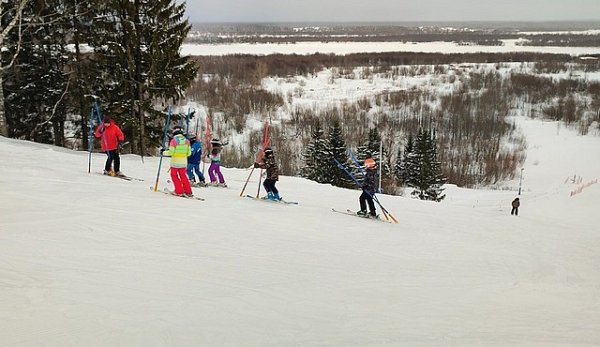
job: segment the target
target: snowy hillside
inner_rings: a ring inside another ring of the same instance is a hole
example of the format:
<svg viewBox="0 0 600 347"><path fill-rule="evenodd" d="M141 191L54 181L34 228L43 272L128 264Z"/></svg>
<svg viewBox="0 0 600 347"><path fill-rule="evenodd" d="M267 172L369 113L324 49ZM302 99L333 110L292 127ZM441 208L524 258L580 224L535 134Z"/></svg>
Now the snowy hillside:
<svg viewBox="0 0 600 347"><path fill-rule="evenodd" d="M249 170L223 169L230 189L196 188L194 193L207 201L187 200L149 191L156 177L158 158L122 157L122 171L146 181L128 181L87 173L87 153L0 137L0 147L5 156L0 169L0 346L505 346L591 346L600 344L600 230L598 223L600 184L592 182L600 177L600 137L583 137L554 123L520 119L518 123L527 138L528 150L523 176L520 217L510 216L510 201L517 196L519 180L505 184L512 190L494 191L447 188L447 199L439 204L402 197L380 196L381 203L401 221L398 226L330 212L331 208L358 210L358 191L340 189L293 177L282 177L278 185L283 197L301 204L285 205L242 198L238 195ZM100 172L105 156L94 153L92 171ZM167 187L167 161L163 163L160 188ZM255 194L258 180L255 172L248 189Z"/></svg>

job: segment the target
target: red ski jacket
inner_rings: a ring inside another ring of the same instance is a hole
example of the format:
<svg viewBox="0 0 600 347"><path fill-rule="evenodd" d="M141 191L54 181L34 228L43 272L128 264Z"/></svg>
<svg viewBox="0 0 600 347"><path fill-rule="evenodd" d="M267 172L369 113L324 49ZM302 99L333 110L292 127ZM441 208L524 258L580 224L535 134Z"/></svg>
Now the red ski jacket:
<svg viewBox="0 0 600 347"><path fill-rule="evenodd" d="M118 143L124 141L124 135L120 128L116 124L112 119L109 126L105 127L103 123L99 125L94 133L95 137L100 138L101 146L102 151L109 151L114 150L118 148Z"/></svg>

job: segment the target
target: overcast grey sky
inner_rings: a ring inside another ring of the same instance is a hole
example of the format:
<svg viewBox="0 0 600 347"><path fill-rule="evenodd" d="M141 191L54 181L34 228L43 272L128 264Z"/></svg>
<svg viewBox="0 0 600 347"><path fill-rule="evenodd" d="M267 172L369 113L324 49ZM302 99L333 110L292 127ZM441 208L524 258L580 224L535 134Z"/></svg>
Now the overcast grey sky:
<svg viewBox="0 0 600 347"><path fill-rule="evenodd" d="M600 0L409 0L243 0L187 0L187 13L191 22L302 22L389 21L537 21L558 20L600 20Z"/></svg>

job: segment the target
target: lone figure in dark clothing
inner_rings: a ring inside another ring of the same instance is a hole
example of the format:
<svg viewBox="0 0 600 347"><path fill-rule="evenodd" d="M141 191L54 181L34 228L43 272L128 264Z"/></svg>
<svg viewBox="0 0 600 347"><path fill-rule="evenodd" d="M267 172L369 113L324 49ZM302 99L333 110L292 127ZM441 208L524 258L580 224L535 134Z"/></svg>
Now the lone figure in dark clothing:
<svg viewBox="0 0 600 347"><path fill-rule="evenodd" d="M518 214L518 209L520 205L520 203L519 198L515 198L512 202L512 206L511 215L513 215L517 216Z"/></svg>

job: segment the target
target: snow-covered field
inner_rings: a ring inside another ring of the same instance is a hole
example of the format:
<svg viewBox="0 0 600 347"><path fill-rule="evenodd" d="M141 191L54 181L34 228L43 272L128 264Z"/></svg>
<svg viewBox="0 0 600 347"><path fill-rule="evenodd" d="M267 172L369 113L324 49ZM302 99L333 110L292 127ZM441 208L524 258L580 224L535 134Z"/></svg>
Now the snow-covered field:
<svg viewBox="0 0 600 347"><path fill-rule="evenodd" d="M224 169L230 189L194 189L206 202L186 200L149 191L158 170L158 158L123 157L123 172L146 181L125 181L87 172L87 154L40 144L0 138L0 147L6 158L0 164L0 346L502 346L596 346L600 344L600 230L598 223L600 184L592 184L572 197L570 192L600 177L600 137L581 137L554 122L517 119L528 142L528 155L523 172L520 217L510 216L510 201L517 196L518 180L506 184L514 190L496 191L447 188L447 199L440 204L382 195L381 201L401 222L394 225L333 213L330 207L358 209L358 193L291 177L282 177L278 185L284 198L301 202L297 206L256 201L238 196L249 170ZM101 171L105 155L93 154L93 172ZM167 186L167 165L162 167L160 188ZM257 192L256 172L248 191Z"/></svg>
<svg viewBox="0 0 600 347"><path fill-rule="evenodd" d="M483 52L492 53L515 52L532 52L577 55L600 54L600 47L562 47L540 46L522 46L518 44L521 40L503 40L504 46L459 45L452 42L330 42L303 42L283 44L272 43L260 44L243 43L233 44L183 44L181 51L182 55L191 55L195 56L208 55L249 54L260 55L277 54L297 54L304 55L317 53L332 54L372 53L381 52L413 52L436 53L472 53Z"/></svg>

